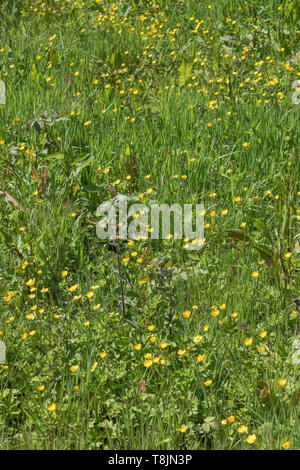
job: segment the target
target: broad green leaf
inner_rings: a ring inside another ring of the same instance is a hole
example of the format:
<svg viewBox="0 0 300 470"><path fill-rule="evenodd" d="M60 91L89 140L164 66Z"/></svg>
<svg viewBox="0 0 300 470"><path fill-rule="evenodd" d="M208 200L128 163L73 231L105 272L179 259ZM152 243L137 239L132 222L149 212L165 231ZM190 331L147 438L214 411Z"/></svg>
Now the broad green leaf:
<svg viewBox="0 0 300 470"><path fill-rule="evenodd" d="M259 252L263 259L264 259L269 262L275 263L275 259L277 262L277 258L276 255L270 248L270 247L260 244L253 244L253 247Z"/></svg>
<svg viewBox="0 0 300 470"><path fill-rule="evenodd" d="M214 422L216 418L214 416L210 416L206 418L205 417L204 422L209 423Z"/></svg>
<svg viewBox="0 0 300 470"><path fill-rule="evenodd" d="M179 80L178 82L180 87L184 86L191 76L192 74L192 64L189 63L185 61L183 61L180 66L178 70L179 74Z"/></svg>
<svg viewBox="0 0 300 470"><path fill-rule="evenodd" d="M270 232L264 220L260 218L252 218L252 222L255 228L256 228L262 232L268 240L272 243L272 238L270 234Z"/></svg>
<svg viewBox="0 0 300 470"><path fill-rule="evenodd" d="M41 88L40 86L40 82L39 77L40 79L40 74L37 69L36 65L33 63L31 68L30 77L32 81L36 86L39 90Z"/></svg>
<svg viewBox="0 0 300 470"><path fill-rule="evenodd" d="M210 430L210 424L208 423L204 423L203 422L202 427L205 432L209 432Z"/></svg>

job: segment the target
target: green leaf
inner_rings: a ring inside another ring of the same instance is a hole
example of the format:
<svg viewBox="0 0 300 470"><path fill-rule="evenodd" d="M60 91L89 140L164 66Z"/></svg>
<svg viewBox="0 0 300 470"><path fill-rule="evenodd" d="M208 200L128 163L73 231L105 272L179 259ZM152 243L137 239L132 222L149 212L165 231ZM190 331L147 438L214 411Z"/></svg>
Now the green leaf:
<svg viewBox="0 0 300 470"><path fill-rule="evenodd" d="M180 87L184 86L191 76L192 74L192 64L189 63L185 61L183 61L180 66L178 70L179 74L179 80L178 82Z"/></svg>
<svg viewBox="0 0 300 470"><path fill-rule="evenodd" d="M285 6L284 13L285 17L288 19L292 18L292 19L295 23L299 17L300 11L300 0L294 0L287 2Z"/></svg>
<svg viewBox="0 0 300 470"><path fill-rule="evenodd" d="M203 430L208 433L210 431L210 427L209 423L203 423L202 426Z"/></svg>
<svg viewBox="0 0 300 470"><path fill-rule="evenodd" d="M260 244L253 244L253 247L259 252L263 259L264 259L269 262L275 263L275 259L277 262L277 258L276 255L268 246Z"/></svg>
<svg viewBox="0 0 300 470"><path fill-rule="evenodd" d="M215 421L215 417L214 416L210 416L204 419L205 424L206 423L210 423Z"/></svg>
<svg viewBox="0 0 300 470"><path fill-rule="evenodd" d="M64 158L65 155L63 154L49 154L51 155L47 155L43 158L48 159L59 159Z"/></svg>
<svg viewBox="0 0 300 470"><path fill-rule="evenodd" d="M264 220L260 218L253 218L251 219L254 226L256 228L262 232L268 240L272 243L272 238L270 234L270 232Z"/></svg>
<svg viewBox="0 0 300 470"><path fill-rule="evenodd" d="M231 239L232 238L234 240L247 241L251 241L250 237L242 230L238 229L230 229L226 231Z"/></svg>
<svg viewBox="0 0 300 470"><path fill-rule="evenodd" d="M33 63L31 68L30 77L32 81L36 86L39 89L41 89L40 84L40 79L39 81L40 75L40 74L37 69L35 64Z"/></svg>

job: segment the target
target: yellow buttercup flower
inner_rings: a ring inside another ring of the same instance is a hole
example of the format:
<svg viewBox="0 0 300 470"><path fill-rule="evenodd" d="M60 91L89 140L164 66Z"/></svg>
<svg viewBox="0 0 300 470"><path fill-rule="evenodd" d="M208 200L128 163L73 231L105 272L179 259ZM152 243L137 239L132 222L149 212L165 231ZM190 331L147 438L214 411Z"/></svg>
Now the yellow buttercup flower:
<svg viewBox="0 0 300 470"><path fill-rule="evenodd" d="M247 432L248 428L248 427L244 425L240 425L242 426L239 426L237 430L239 432L237 433L243 434Z"/></svg>
<svg viewBox="0 0 300 470"><path fill-rule="evenodd" d="M181 349L177 351L177 353L179 356L183 356L186 352L185 350L181 350Z"/></svg>
<svg viewBox="0 0 300 470"><path fill-rule="evenodd" d="M72 365L69 369L70 371L74 373L78 371L79 367L78 365Z"/></svg>
<svg viewBox="0 0 300 470"><path fill-rule="evenodd" d="M27 313L26 318L29 320L33 320L34 318L34 314L32 313L28 314Z"/></svg>
<svg viewBox="0 0 300 470"><path fill-rule="evenodd" d="M51 412L52 412L56 411L56 407L57 408L55 403L51 403L48 407L48 411Z"/></svg>
<svg viewBox="0 0 300 470"><path fill-rule="evenodd" d="M212 384L212 380L208 380L202 383L207 387L210 387Z"/></svg>
<svg viewBox="0 0 300 470"><path fill-rule="evenodd" d="M195 343L199 343L203 337L204 336L198 335L196 335L193 340Z"/></svg>
<svg viewBox="0 0 300 470"><path fill-rule="evenodd" d="M204 361L206 357L206 355L204 354L199 354L197 357L197 361L200 362Z"/></svg>
<svg viewBox="0 0 300 470"><path fill-rule="evenodd" d="M72 286L68 289L70 292L74 292L79 286L80 285L76 284Z"/></svg>
<svg viewBox="0 0 300 470"><path fill-rule="evenodd" d="M220 313L218 309L216 308L212 310L211 313L212 316L215 317L219 316L219 312Z"/></svg>
<svg viewBox="0 0 300 470"><path fill-rule="evenodd" d="M256 440L256 436L253 432L253 434L251 434L248 436L247 437L245 441L249 444L253 444Z"/></svg>
<svg viewBox="0 0 300 470"><path fill-rule="evenodd" d="M284 387L286 385L287 381L287 379L280 379L279 378L278 383L281 387Z"/></svg>
<svg viewBox="0 0 300 470"><path fill-rule="evenodd" d="M189 310L187 310L183 312L182 315L186 318L190 318L191 314L191 311Z"/></svg>

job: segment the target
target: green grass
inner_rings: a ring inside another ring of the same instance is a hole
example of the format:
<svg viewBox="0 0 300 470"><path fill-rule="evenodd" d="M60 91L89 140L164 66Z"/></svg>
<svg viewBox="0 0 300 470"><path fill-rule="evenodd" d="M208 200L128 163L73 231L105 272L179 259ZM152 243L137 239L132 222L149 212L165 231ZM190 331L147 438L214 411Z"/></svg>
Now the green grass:
<svg viewBox="0 0 300 470"><path fill-rule="evenodd" d="M0 8L0 78L6 85L6 104L0 105L0 338L6 345L6 362L0 366L0 449L280 449L287 441L294 450L300 447L299 416L300 380L293 342L299 338L299 305L292 300L299 297L299 174L299 108L292 82L300 78L299 35L300 1L289 1L178 1L32 1L2 0ZM116 251L96 237L96 208L114 192L169 204L203 203L205 207L205 244L200 251L186 251L183 240L149 240L119 244L125 308L124 316Z"/></svg>

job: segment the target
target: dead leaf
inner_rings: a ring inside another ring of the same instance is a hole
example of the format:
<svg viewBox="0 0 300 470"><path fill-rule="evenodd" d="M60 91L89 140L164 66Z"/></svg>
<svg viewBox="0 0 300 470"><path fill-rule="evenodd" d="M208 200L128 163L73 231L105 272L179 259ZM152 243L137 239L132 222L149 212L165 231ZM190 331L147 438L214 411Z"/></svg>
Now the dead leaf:
<svg viewBox="0 0 300 470"><path fill-rule="evenodd" d="M259 397L259 401L262 401L268 394L268 392L269 390L267 385L265 385L260 391Z"/></svg>
<svg viewBox="0 0 300 470"><path fill-rule="evenodd" d="M0 191L0 195L5 195L8 201L9 202L15 207L24 212L24 208L23 207L15 198L8 193L4 191Z"/></svg>
<svg viewBox="0 0 300 470"><path fill-rule="evenodd" d="M45 188L46 188L47 180L48 171L48 167L47 165L43 168L40 183L40 191L41 195L44 194Z"/></svg>
<svg viewBox="0 0 300 470"><path fill-rule="evenodd" d="M139 393L145 393L146 391L146 381L143 379L139 381L138 392Z"/></svg>
<svg viewBox="0 0 300 470"><path fill-rule="evenodd" d="M117 193L116 189L112 186L108 184L107 183L106 187L109 192L112 196L115 196Z"/></svg>
<svg viewBox="0 0 300 470"><path fill-rule="evenodd" d="M3 173L2 181L2 185L3 184L9 173L10 169L10 161L8 158L7 165L7 166Z"/></svg>
<svg viewBox="0 0 300 470"><path fill-rule="evenodd" d="M37 183L38 181L38 174L36 169L32 166L31 167L32 177L35 182Z"/></svg>
<svg viewBox="0 0 300 470"><path fill-rule="evenodd" d="M75 196L77 192L80 188L79 184L76 182L74 186L73 192L73 196Z"/></svg>

